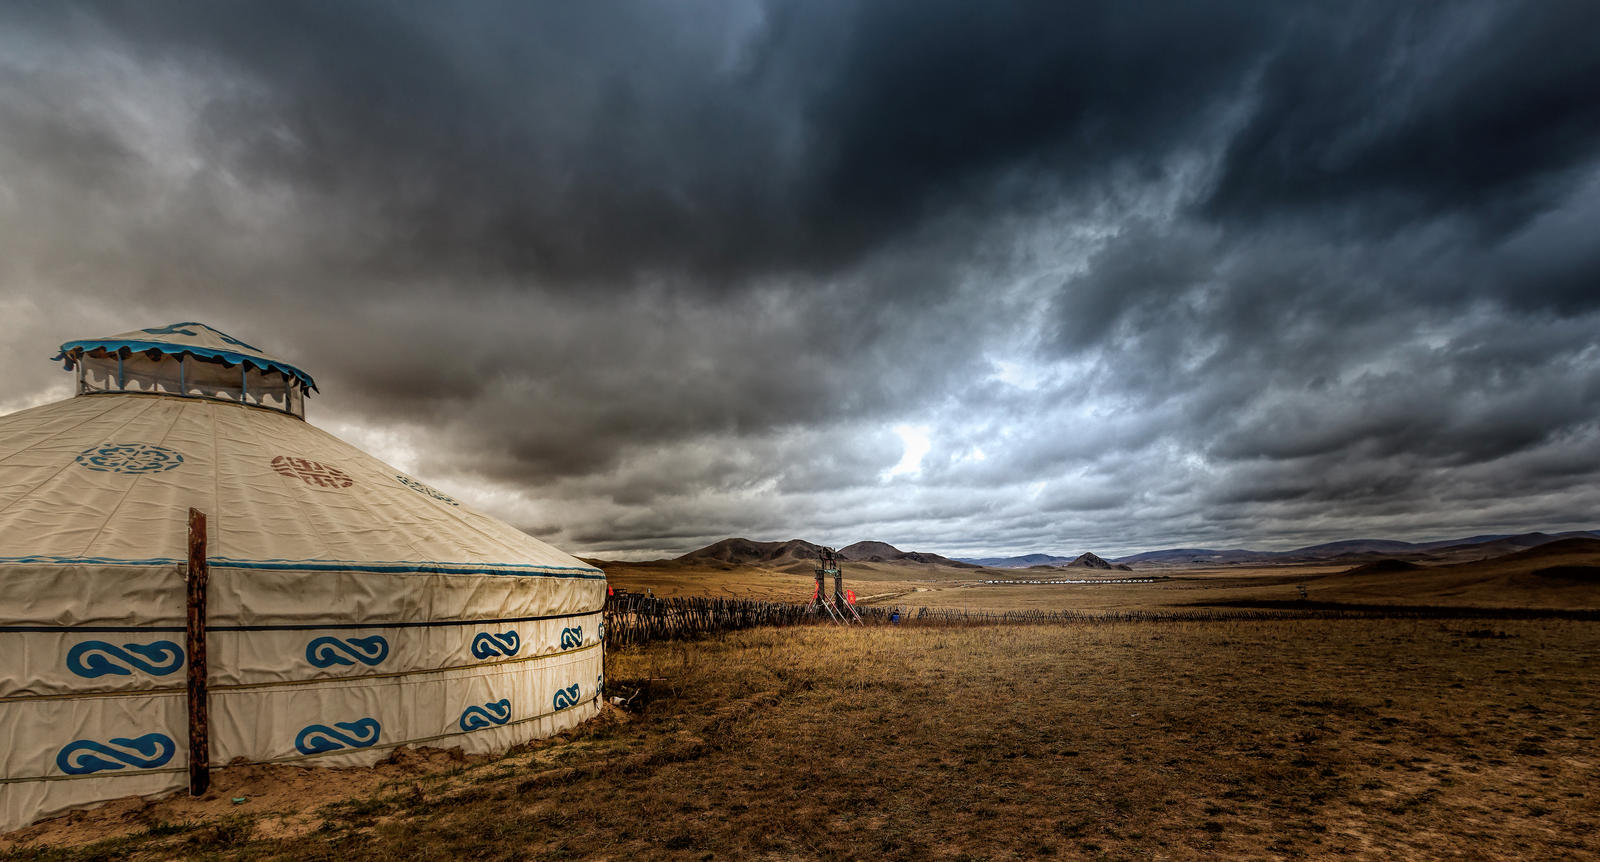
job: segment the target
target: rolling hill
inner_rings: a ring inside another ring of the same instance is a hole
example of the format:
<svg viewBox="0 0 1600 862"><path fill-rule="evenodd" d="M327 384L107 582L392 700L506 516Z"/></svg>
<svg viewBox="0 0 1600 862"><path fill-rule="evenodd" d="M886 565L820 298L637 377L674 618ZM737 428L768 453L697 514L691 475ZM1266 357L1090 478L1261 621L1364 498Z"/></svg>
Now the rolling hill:
<svg viewBox="0 0 1600 862"><path fill-rule="evenodd" d="M1324 543L1286 551L1228 550L1186 548L1151 551L1117 558L1113 561L1142 567L1211 566L1374 561L1388 558L1428 562L1461 562L1491 558L1569 538L1596 539L1600 535L1592 531L1571 531L1560 533L1533 532L1513 535L1497 534L1419 543L1379 539L1358 539Z"/></svg>
<svg viewBox="0 0 1600 862"><path fill-rule="evenodd" d="M991 568L1026 568L1041 566L1049 567L1070 562L1074 558L1066 556L1060 556L1038 553L1018 556L980 558L972 559L962 558L958 561Z"/></svg>
<svg viewBox="0 0 1600 862"><path fill-rule="evenodd" d="M726 570L748 566L780 570L786 572L808 571L816 567L823 545L799 539L766 542L731 537L671 559L642 562L619 563L603 560L590 561L612 567L623 566L634 568L697 567ZM913 551L903 551L887 543L876 541L859 541L837 551L840 560L854 563L893 564L948 567L958 569L978 569L974 564L952 560L937 554Z"/></svg>

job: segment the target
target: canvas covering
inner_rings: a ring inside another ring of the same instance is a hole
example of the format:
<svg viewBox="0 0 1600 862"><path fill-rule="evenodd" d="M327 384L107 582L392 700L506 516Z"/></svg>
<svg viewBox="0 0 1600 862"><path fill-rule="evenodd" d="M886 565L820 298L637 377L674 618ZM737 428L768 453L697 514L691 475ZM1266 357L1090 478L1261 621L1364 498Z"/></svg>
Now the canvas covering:
<svg viewBox="0 0 1600 862"><path fill-rule="evenodd" d="M595 713L602 686L603 573L406 475L294 416L245 404L148 394L96 393L0 417L0 651L0 732L9 743L0 756L0 830L72 807L187 785L184 629L187 513L191 506L207 514L210 565L208 663L212 764L234 760L341 765L370 764L400 745L462 746L468 752L494 751L571 726Z"/></svg>

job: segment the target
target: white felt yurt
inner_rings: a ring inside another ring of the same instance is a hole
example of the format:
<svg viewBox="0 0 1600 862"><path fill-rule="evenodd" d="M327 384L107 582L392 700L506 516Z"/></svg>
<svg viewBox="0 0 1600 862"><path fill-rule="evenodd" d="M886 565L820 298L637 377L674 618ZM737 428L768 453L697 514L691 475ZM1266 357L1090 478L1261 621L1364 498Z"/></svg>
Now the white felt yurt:
<svg viewBox="0 0 1600 862"><path fill-rule="evenodd" d="M62 345L60 359L78 375L78 396L0 418L0 686L0 830L69 808L188 786L188 714L185 681L187 515L191 506L207 514L210 763L220 765L236 760L341 766L373 763L397 746L426 745L489 752L564 729L596 713L602 682L601 613L607 586L601 571L466 506L304 421L304 401L316 385L307 373L202 324L186 323Z"/></svg>

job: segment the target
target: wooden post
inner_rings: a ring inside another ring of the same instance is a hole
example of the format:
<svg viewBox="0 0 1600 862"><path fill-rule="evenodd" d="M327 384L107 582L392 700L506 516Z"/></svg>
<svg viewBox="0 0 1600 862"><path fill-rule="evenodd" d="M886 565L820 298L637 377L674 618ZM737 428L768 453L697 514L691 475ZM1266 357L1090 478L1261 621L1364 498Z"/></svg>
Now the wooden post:
<svg viewBox="0 0 1600 862"><path fill-rule="evenodd" d="M189 511L188 532L187 614L186 632L188 725L189 737L189 780L191 797L206 793L209 785L209 730L206 639L208 569L206 547L206 515L192 507Z"/></svg>

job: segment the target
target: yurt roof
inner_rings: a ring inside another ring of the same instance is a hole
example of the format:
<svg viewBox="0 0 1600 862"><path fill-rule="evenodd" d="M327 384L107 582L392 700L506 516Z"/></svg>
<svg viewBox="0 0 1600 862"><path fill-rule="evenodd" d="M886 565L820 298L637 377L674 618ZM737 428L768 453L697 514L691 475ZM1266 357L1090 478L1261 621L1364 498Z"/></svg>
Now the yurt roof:
<svg viewBox="0 0 1600 862"><path fill-rule="evenodd" d="M482 514L329 433L287 414L242 403L146 393L99 392L0 416L0 565L22 561L95 561L118 564L176 561L183 553L188 508L207 512L214 556L241 568L458 573L604 578L597 569L503 522ZM157 345L168 355L209 351L244 357L253 364L281 364L280 360L204 325L190 323L137 331L106 339L70 341L62 349L69 358L86 350Z"/></svg>
<svg viewBox="0 0 1600 862"><path fill-rule="evenodd" d="M255 347L205 324L196 322L182 322L165 326L135 330L103 338L73 340L62 344L55 360L66 362L69 369L84 355L108 355L126 351L130 353L151 353L182 357L187 356L234 365L249 365L263 372L275 371L296 379L309 390L318 391L313 378L304 371Z"/></svg>

